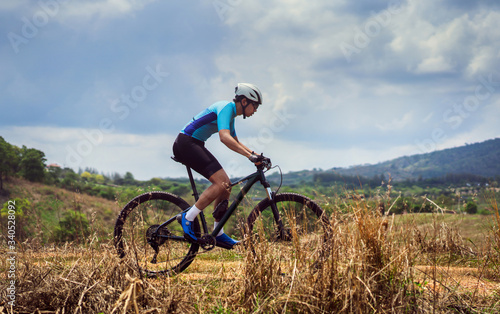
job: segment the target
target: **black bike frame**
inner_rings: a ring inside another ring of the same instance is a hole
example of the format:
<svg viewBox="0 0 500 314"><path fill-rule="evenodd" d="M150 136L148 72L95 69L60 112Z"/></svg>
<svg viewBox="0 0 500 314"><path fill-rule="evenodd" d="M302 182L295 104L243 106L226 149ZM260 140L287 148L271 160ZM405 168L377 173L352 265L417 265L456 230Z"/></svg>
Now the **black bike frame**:
<svg viewBox="0 0 500 314"><path fill-rule="evenodd" d="M266 179L263 166L257 166L257 171L254 173L234 183L230 183L232 187L246 181L246 183L238 194L233 202L229 207L225 214L221 219L217 226L210 235L215 238L217 235L224 226L239 205L245 197L245 196L255 183L260 182L266 190L268 198L272 201L274 198L274 194L271 190L270 185ZM271 202L272 211L276 222L281 230L282 224L275 202ZM194 196L196 201L198 200L198 194L192 174L191 169L187 166L188 173ZM202 225L204 234L208 234L208 229L203 211L199 215ZM171 240L186 241L184 237L167 235L157 235L158 237L167 238ZM173 217L160 225L157 230L175 221L177 217Z"/></svg>
<svg viewBox="0 0 500 314"><path fill-rule="evenodd" d="M244 198L253 185L259 181L266 188L269 200L273 200L273 193L271 192L270 185L267 181L264 174L263 168L259 166L256 172L242 179L237 182L231 184L231 188L232 187L241 183L247 181L247 182L243 187L236 197L236 198L226 212L211 234L214 238L220 231L236 209ZM201 219L204 220L204 217Z"/></svg>

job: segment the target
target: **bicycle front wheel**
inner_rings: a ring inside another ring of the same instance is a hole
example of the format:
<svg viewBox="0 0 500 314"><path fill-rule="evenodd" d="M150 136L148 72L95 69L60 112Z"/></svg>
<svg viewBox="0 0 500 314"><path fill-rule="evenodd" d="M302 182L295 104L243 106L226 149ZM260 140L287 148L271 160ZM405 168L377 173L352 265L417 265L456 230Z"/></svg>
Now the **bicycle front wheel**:
<svg viewBox="0 0 500 314"><path fill-rule="evenodd" d="M176 195L165 192L154 191L137 196L124 206L115 224L114 233L115 246L118 254L121 258L126 258L135 266L143 276L154 277L161 275L171 276L181 272L191 264L196 255L200 244L192 244L184 240L182 227L176 220L177 215L189 207L188 203ZM196 234L200 234L200 225L196 217L193 227ZM168 221L168 223L159 228L163 224Z"/></svg>
<svg viewBox="0 0 500 314"><path fill-rule="evenodd" d="M272 246L281 257L280 260L284 262L281 268L286 272L290 272L299 267L302 269L309 268L314 265L318 267L318 262L322 261L326 252L327 239L329 230L329 219L318 204L305 196L293 193L283 193L275 195L274 201L267 199L260 202L252 211L247 220L248 231L252 238L250 241L255 241L255 239L264 239L270 242ZM273 203L276 205L273 211Z"/></svg>

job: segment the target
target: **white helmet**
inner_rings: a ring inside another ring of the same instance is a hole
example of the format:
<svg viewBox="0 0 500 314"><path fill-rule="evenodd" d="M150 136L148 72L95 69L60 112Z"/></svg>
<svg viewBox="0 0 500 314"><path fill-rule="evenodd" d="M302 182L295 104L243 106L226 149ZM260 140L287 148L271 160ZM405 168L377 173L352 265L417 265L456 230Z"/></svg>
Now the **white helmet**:
<svg viewBox="0 0 500 314"><path fill-rule="evenodd" d="M260 106L262 103L262 95L258 87L252 84L246 83L238 83L237 87L235 89L235 96L244 96L248 99L259 104Z"/></svg>

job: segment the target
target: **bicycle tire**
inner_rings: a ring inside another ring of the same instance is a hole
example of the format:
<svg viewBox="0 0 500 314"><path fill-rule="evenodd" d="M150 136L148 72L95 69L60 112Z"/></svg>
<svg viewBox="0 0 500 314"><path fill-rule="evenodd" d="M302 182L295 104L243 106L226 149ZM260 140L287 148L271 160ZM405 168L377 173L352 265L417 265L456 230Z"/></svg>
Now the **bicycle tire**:
<svg viewBox="0 0 500 314"><path fill-rule="evenodd" d="M161 275L172 276L185 270L193 262L199 248L199 244L182 241L167 240L163 238L156 240L160 251L158 255L159 262L151 263L155 252L152 246L148 241L151 231L169 219L176 216L189 207L188 203L178 196L167 192L154 191L139 195L127 203L121 211L116 221L114 229L114 237L115 247L120 258L128 258L143 276L154 277ZM183 237L182 226L174 219L171 223L160 231L161 234L168 234ZM193 227L196 234L200 235L200 224L196 217Z"/></svg>
<svg viewBox="0 0 500 314"><path fill-rule="evenodd" d="M327 242L330 226L328 218L320 206L308 197L294 193L282 193L275 195L274 200L278 210L283 227L280 231L271 209L271 201L267 198L261 201L252 211L247 219L247 235L251 237L255 235L277 245L278 250L277 253L284 258L280 259L286 263L288 259L288 270L291 271L296 268L298 263L304 268L310 268L313 264L316 268L319 262L323 260L327 251ZM284 271L286 271L287 265L282 265ZM286 258L287 254L289 259Z"/></svg>

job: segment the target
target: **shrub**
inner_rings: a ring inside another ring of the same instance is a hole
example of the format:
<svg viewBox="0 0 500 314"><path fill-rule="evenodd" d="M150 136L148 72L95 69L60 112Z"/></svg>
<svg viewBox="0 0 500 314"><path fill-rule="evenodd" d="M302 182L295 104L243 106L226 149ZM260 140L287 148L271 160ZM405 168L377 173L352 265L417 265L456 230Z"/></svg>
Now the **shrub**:
<svg viewBox="0 0 500 314"><path fill-rule="evenodd" d="M478 210L478 208L476 204L473 201L469 201L466 206L466 212L469 214L476 214Z"/></svg>
<svg viewBox="0 0 500 314"><path fill-rule="evenodd" d="M80 242L90 234L89 229L89 223L87 217L82 213L71 210L63 212L63 216L59 223L59 225L55 227L54 234L55 241L62 242L71 241L75 241Z"/></svg>

